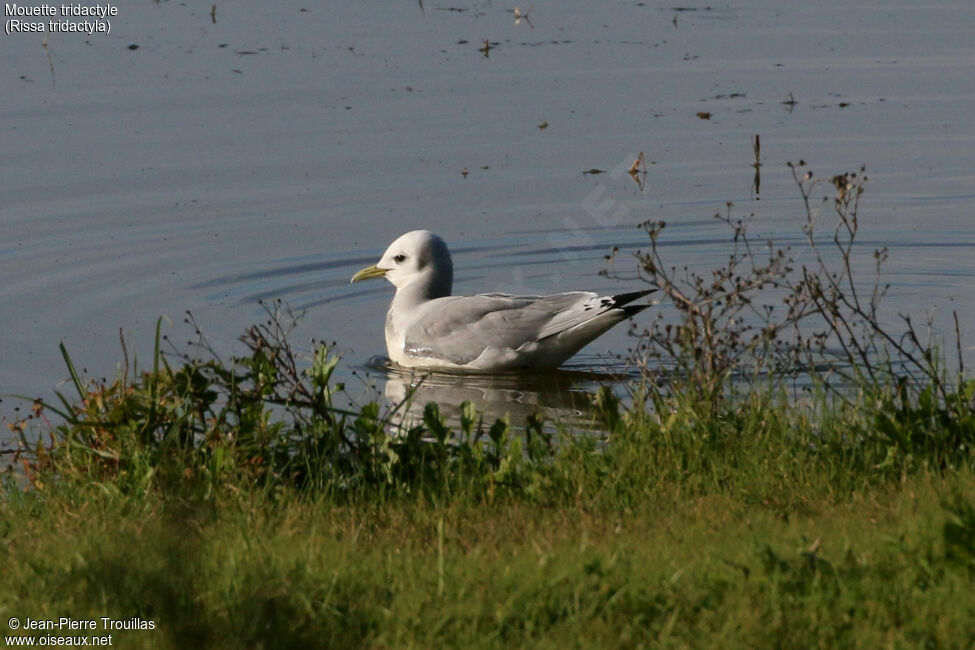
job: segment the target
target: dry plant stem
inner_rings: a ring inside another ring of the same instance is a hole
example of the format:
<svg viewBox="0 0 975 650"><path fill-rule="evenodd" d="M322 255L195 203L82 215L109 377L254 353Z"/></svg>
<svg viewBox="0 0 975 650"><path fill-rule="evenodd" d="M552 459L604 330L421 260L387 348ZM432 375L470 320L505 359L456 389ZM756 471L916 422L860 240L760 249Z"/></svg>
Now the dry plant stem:
<svg viewBox="0 0 975 650"><path fill-rule="evenodd" d="M664 323L659 315L642 333L638 350L645 368L649 359L669 360L680 374L686 374L700 396L717 405L726 390L736 391L744 379L763 377L776 383L801 371L843 401L848 401L844 391L852 385L877 387L910 384L915 395L930 386L943 403L951 393L930 339L924 341L908 315L900 315L906 329L900 333L881 323L880 306L890 286L882 281L883 266L889 256L886 247L873 251L873 274L866 286L855 275L860 202L867 179L862 170L815 181L803 162L789 166L803 202L806 252L812 254L812 263L797 265L791 249L764 244L769 257L760 256L748 233L749 218L733 219L729 203L725 214L714 215L731 230L731 252L726 263L703 273L686 266L680 270L664 261L665 244L660 240L665 222L648 221L641 225L650 237L650 251L637 254L640 277L662 290L681 316L678 323ZM835 220L826 250L817 234L823 208L831 201ZM812 197L818 186L831 185L834 195L816 206ZM959 367L963 368L958 341Z"/></svg>
<svg viewBox="0 0 975 650"><path fill-rule="evenodd" d="M955 329L956 347L957 359L959 367L959 375L964 375L964 363L962 351L961 337L959 321L957 311L952 311Z"/></svg>
<svg viewBox="0 0 975 650"><path fill-rule="evenodd" d="M947 388L933 356L930 342L922 343L909 315L899 314L907 329L899 336L880 324L878 308L890 285L881 282L882 267L888 256L887 248L874 250L875 274L869 301L862 301L852 266L855 240L858 232L859 203L866 179L861 168L859 178L855 172L838 175L828 180L836 189L833 207L838 220L833 233L832 241L840 256L840 272L832 270L816 243L814 221L820 211L812 208L811 196L814 188L825 181L813 181L811 171L800 177L801 164L790 168L805 204L807 221L804 229L809 247L813 251L816 262L812 271L803 265L803 282L792 286L795 292L809 290L812 307L829 325L835 342L844 350L841 359L848 362L855 378L862 373L872 382L877 382L879 372L888 377L897 372L887 363L880 363L881 359L892 356L900 361L907 371L907 378L920 388L922 382L930 382L942 399L947 395Z"/></svg>

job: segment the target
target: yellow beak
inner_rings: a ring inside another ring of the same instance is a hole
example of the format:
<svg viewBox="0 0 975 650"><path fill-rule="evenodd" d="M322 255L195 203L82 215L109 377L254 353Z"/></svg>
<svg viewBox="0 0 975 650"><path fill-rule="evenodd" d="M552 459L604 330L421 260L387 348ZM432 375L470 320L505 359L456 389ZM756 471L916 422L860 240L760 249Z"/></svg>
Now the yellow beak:
<svg viewBox="0 0 975 650"><path fill-rule="evenodd" d="M378 268L376 265L372 265L361 270L354 274L351 279L351 283L352 283L373 278L382 277L387 273L387 269Z"/></svg>

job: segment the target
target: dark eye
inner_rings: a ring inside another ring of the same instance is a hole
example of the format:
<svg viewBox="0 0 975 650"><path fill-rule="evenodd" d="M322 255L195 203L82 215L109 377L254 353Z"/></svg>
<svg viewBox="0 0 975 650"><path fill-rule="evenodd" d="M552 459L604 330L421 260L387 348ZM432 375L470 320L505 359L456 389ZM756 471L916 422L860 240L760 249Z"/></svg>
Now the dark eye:
<svg viewBox="0 0 975 650"><path fill-rule="evenodd" d="M396 263L401 263L406 260L406 256L402 254L398 254L393 258Z"/></svg>

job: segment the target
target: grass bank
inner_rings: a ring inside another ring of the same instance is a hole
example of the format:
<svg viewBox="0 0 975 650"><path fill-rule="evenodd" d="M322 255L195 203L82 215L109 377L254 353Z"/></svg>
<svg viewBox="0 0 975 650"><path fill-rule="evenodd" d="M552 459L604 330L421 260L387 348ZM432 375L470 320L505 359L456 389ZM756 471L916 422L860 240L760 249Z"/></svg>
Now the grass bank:
<svg viewBox="0 0 975 650"><path fill-rule="evenodd" d="M972 539L975 495L970 476L924 474L836 499L772 505L728 493L693 494L674 486L631 508L582 493L569 502L541 504L523 499L439 501L423 497L339 504L328 498L230 496L206 503L160 497L133 499L94 490L86 494L37 496L3 504L3 539L7 550L2 583L4 621L9 616L141 619L155 621L155 630L116 632L116 647L174 648L191 647L599 647L970 647L973 640Z"/></svg>
<svg viewBox="0 0 975 650"><path fill-rule="evenodd" d="M797 404L762 393L718 409L684 395L657 396L657 408L620 408L607 392L599 393L605 436L545 439L538 430L525 436L469 420L467 432L439 433L435 408L423 429L391 436L371 412L314 423L320 436L335 438L335 454L286 438L282 410L244 420L256 423L250 432L236 419L232 436L207 433L231 400L212 395L211 412L200 411L177 370L162 367L129 381L89 391L49 445L24 455L32 484L26 490L9 475L0 514L6 567L0 576L0 618L152 621L153 630L115 630L112 644L119 647L621 647L970 647L975 641L975 495L972 419L872 400ZM5 635L67 635L67 631L5 630ZM244 392L254 387L241 375L231 382Z"/></svg>

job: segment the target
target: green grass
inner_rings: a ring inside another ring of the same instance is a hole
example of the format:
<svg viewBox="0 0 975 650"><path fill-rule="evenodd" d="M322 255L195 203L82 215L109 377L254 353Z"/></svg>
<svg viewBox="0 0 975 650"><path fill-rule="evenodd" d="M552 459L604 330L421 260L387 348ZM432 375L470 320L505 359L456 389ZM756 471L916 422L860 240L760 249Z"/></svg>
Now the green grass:
<svg viewBox="0 0 975 650"><path fill-rule="evenodd" d="M759 385L716 400L673 381L666 390L649 389L625 409L604 389L594 402L606 434L549 436L535 419L519 434L502 422L486 423L466 407L459 431L448 432L436 407L428 407L423 427L395 432L375 404L347 411L332 405L334 359L321 347L307 370L299 369L283 334L273 323L249 331L249 356L228 362L188 358L173 366L157 352L149 371L134 370L108 386L84 381L65 354L77 395L45 408L63 419L53 430L37 418L21 423L23 472L8 472L0 501L0 621L76 618L152 621L155 630L113 631L113 646L130 648L477 647L754 647L969 648L975 646L975 412L972 382L959 381L945 399L900 387L862 386L840 399L814 395L797 402ZM4 635L65 635L79 632L13 630L5 623Z"/></svg>
<svg viewBox="0 0 975 650"><path fill-rule="evenodd" d="M6 500L1 508L5 566L0 582L0 611L8 616L153 619L158 629L117 633L119 647L554 647L558 646L793 647L970 647L975 639L973 574L975 489L970 474L920 474L884 486L851 493L841 499L800 497L792 505L774 504L724 491L697 494L676 482L645 489L655 495L631 507L609 504L603 495L580 493L572 499L543 503L522 498L437 500L429 495L339 502L323 496L229 494L207 501L118 495L95 487L75 493L33 494Z"/></svg>

